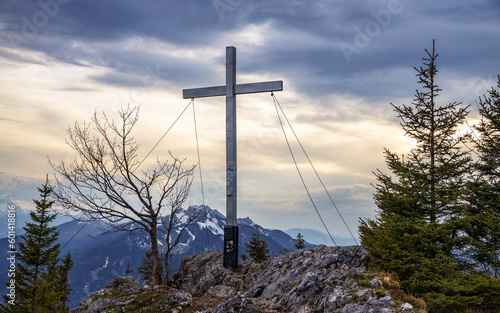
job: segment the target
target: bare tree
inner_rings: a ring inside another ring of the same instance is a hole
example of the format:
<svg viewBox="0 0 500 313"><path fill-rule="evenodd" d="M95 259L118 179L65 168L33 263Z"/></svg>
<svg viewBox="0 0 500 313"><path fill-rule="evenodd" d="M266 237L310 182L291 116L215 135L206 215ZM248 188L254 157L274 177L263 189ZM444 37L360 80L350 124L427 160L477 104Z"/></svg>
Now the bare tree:
<svg viewBox="0 0 500 313"><path fill-rule="evenodd" d="M138 120L139 109L127 107L119 110L120 123L116 124L103 113L101 120L95 112L90 123L76 124L68 129L67 143L78 155L70 164L63 161L56 164L48 160L56 173L57 186L54 191L54 196L58 204L68 210L75 210L83 213L86 221L102 220L113 229L131 232L144 231L149 235L154 266L152 276L155 286L163 282L163 269L158 240L158 231L162 225L164 216L175 216L188 196L192 182L192 176L195 166L184 168L182 160L170 154L172 161L157 162L155 166L138 171L141 162L137 158L139 145L131 134L134 126ZM165 225L168 234L170 225Z"/></svg>

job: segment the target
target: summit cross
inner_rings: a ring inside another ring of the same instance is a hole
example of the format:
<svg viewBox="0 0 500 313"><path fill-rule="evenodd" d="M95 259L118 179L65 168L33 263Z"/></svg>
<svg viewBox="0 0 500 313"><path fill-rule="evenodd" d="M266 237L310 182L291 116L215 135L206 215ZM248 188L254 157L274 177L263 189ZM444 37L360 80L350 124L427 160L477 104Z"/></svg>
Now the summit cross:
<svg viewBox="0 0 500 313"><path fill-rule="evenodd" d="M237 224L237 147L236 124L236 95L241 94L281 91L283 90L283 81L277 81L263 82L243 84L236 84L236 48L229 45L226 49L226 85L200 88L187 89L183 89L183 98L188 99L204 97L222 96L226 95L226 166L227 170L226 177L226 225L224 229L224 246L223 267L229 267L236 268L238 263L238 252L239 232Z"/></svg>

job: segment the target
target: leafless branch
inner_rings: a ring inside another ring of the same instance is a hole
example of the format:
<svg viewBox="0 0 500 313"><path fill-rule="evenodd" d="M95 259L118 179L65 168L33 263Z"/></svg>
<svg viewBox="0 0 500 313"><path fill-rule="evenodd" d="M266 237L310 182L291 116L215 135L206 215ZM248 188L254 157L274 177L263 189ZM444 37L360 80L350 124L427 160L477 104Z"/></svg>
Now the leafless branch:
<svg viewBox="0 0 500 313"><path fill-rule="evenodd" d="M139 146L132 135L132 131L139 118L139 109L127 107L119 111L120 123L116 123L105 114L101 118L95 112L90 123L76 124L68 129L67 144L78 154L73 161L54 163L49 159L50 164L56 173L56 186L53 197L62 208L83 213L87 222L99 220L119 231L145 231L150 235L155 267L154 281L156 285L161 282L162 266L158 249L157 234L161 217L167 213L176 213L189 195L194 167L183 168L185 159L181 159L170 154L171 161L162 162L158 159L155 166L140 170L137 168L140 163L137 157Z"/></svg>

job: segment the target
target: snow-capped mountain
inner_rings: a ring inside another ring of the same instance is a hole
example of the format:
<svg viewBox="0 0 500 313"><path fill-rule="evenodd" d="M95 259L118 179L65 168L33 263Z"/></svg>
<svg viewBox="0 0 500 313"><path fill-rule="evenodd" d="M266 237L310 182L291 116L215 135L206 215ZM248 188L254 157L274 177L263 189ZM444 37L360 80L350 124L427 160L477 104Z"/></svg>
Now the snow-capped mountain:
<svg viewBox="0 0 500 313"><path fill-rule="evenodd" d="M135 271L130 276L139 277L138 270L146 253L150 248L149 236L144 233L131 234L126 232L105 233L105 225L100 222L83 223L75 221L71 221L58 226L60 233L59 239L63 249L63 253L70 251L75 265L70 272L70 281L72 289L70 307L75 307L85 296L107 284L117 275L124 276L127 265ZM225 217L219 212L207 206L194 206L186 210L200 210L201 214L186 230L182 235L173 260L174 268L177 268L182 257L194 254L200 254L211 249L222 252ZM292 237L279 230L271 230L259 227L260 238L266 241L271 255L280 255L284 249L293 251L295 242ZM255 224L250 218L237 219L240 230L239 247L239 255L245 253L245 245L256 231ZM0 275L6 282L8 268L6 250L4 248L0 263ZM161 247L166 245L165 238L159 233L159 243ZM7 247L6 239L0 240L3 247ZM175 229L173 234L178 234L179 229ZM306 247L313 247L313 245L306 243Z"/></svg>

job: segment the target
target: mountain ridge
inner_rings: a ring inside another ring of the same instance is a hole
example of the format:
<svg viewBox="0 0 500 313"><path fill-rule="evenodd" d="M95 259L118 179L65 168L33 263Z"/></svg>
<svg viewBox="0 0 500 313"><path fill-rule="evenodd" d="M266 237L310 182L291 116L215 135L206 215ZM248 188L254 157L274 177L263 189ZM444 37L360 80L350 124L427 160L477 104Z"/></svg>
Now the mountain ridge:
<svg viewBox="0 0 500 313"><path fill-rule="evenodd" d="M4 238L8 236L8 219L9 207L14 206L16 215L15 220L15 228L17 233L23 232L22 227L24 227L25 223L30 220L30 210L24 209L20 206L15 204L11 198L7 196L0 195L0 238ZM72 218L64 215L58 214L55 221L52 225L55 226L65 223L72 220Z"/></svg>

